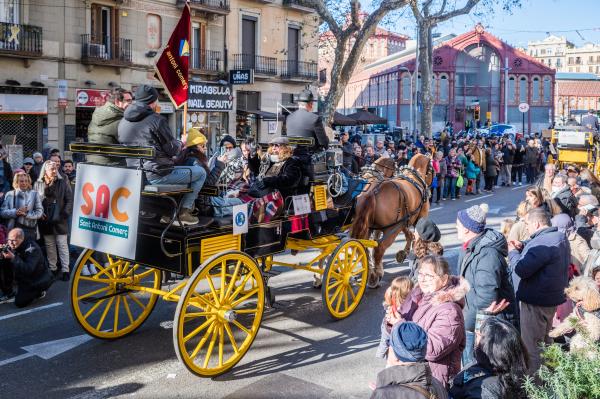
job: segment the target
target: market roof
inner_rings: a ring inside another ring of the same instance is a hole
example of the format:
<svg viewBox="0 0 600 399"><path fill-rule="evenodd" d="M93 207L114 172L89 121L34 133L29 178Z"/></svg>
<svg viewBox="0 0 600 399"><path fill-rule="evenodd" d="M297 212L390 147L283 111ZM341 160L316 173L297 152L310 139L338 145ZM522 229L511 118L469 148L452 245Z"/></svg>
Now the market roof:
<svg viewBox="0 0 600 399"><path fill-rule="evenodd" d="M592 97L600 97L600 80L587 81L579 80L572 81L562 80L557 80L556 84L557 88L557 96L563 96Z"/></svg>
<svg viewBox="0 0 600 399"><path fill-rule="evenodd" d="M573 73L557 72L556 75L556 80L600 80L600 76L599 78L598 75L591 73Z"/></svg>

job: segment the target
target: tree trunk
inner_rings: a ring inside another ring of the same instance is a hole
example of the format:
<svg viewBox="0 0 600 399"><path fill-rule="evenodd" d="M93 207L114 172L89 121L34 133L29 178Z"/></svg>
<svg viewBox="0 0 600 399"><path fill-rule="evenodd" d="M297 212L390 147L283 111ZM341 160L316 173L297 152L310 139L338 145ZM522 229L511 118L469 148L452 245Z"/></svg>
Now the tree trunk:
<svg viewBox="0 0 600 399"><path fill-rule="evenodd" d="M423 22L419 24L418 34L419 46L419 73L421 77L420 103L422 108L420 115L420 134L428 137L432 137L432 116L435 99L432 90L432 78L433 74L431 25Z"/></svg>

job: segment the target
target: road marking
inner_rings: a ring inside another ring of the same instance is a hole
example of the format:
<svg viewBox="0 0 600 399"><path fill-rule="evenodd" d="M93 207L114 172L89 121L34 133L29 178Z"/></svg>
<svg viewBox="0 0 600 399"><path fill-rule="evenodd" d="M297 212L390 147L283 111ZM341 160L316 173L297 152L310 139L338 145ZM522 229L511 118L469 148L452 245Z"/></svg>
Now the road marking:
<svg viewBox="0 0 600 399"><path fill-rule="evenodd" d="M490 197L494 194L490 194L486 195L479 197L463 201L466 202L471 202L483 199L484 198Z"/></svg>
<svg viewBox="0 0 600 399"><path fill-rule="evenodd" d="M0 367L9 364L31 357L36 356L46 360L48 360L87 342L93 339L92 337L86 334L57 340L49 341L27 346L20 348L28 352L8 359L0 361Z"/></svg>
<svg viewBox="0 0 600 399"><path fill-rule="evenodd" d="M27 314L55 307L60 306L64 303L60 302L50 304L39 307L26 310L19 312L8 314L9 315L0 316L0 321Z"/></svg>
<svg viewBox="0 0 600 399"><path fill-rule="evenodd" d="M518 186L511 189L513 191L521 189L530 187L530 185L524 185L522 186Z"/></svg>
<svg viewBox="0 0 600 399"><path fill-rule="evenodd" d="M441 206L436 208L430 209L430 212L436 211L444 208L442 207Z"/></svg>

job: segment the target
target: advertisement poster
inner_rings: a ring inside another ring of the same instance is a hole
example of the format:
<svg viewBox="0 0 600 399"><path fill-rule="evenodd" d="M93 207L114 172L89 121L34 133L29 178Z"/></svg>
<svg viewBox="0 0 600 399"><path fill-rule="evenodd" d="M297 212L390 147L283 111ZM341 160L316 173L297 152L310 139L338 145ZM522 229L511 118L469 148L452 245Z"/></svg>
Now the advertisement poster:
<svg viewBox="0 0 600 399"><path fill-rule="evenodd" d="M129 169L108 167L95 165L79 164L77 168L77 177L74 198L72 225L71 244L135 260L140 197L142 176L142 171Z"/></svg>

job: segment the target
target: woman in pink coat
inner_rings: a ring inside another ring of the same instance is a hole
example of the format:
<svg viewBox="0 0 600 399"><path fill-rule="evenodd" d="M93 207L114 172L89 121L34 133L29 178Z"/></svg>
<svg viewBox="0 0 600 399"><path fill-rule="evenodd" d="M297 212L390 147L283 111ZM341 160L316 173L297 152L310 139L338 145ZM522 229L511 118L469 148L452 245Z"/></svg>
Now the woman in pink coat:
<svg viewBox="0 0 600 399"><path fill-rule="evenodd" d="M428 340L426 359L429 363L434 377L447 387L452 378L461 370L461 354L465 346L465 333L462 309L464 302L464 297L469 289L469 284L463 279L449 275L449 265L443 257L431 255L422 258L418 271L418 285L403 304L400 313L403 320L415 322L427 332Z"/></svg>

